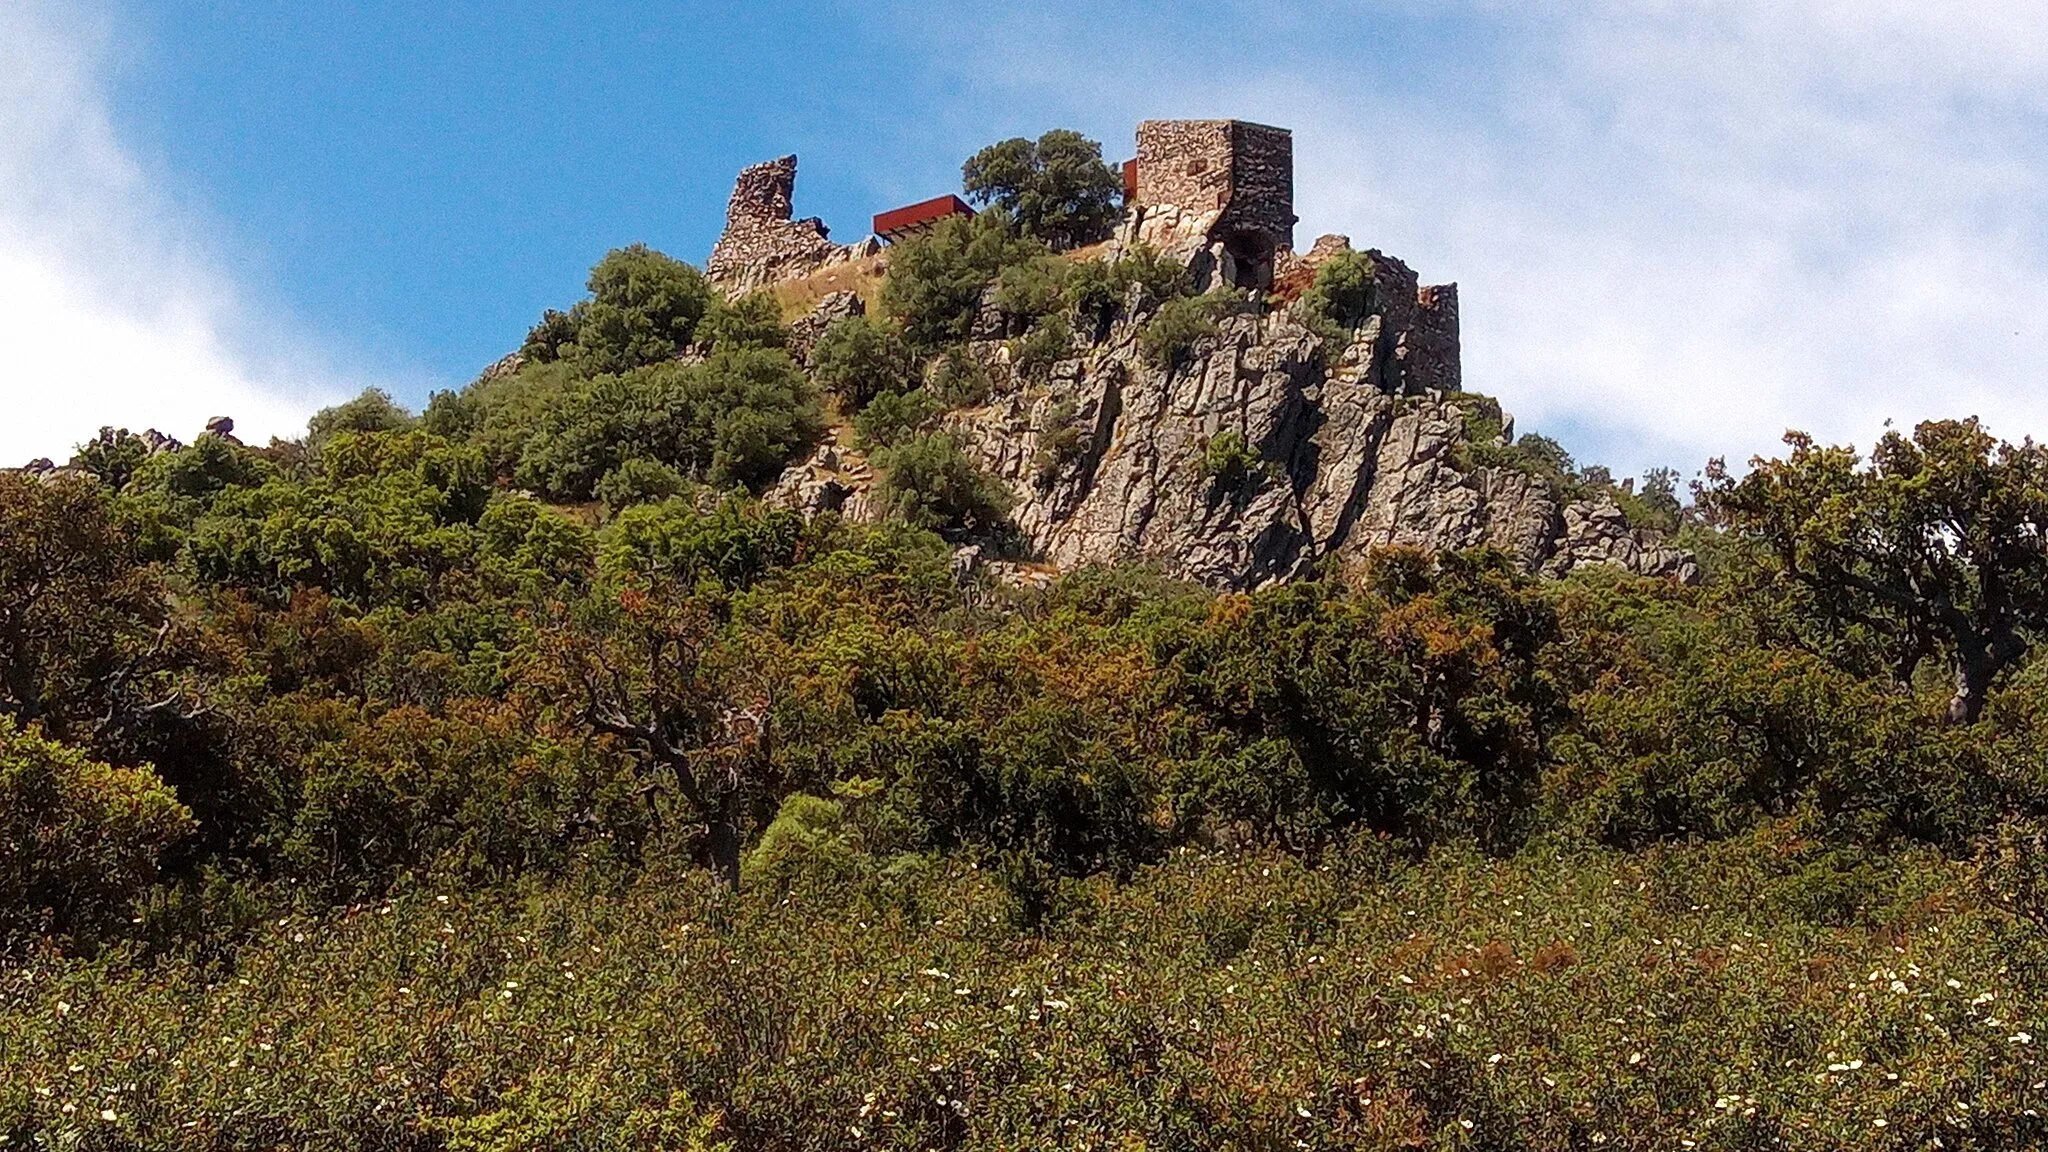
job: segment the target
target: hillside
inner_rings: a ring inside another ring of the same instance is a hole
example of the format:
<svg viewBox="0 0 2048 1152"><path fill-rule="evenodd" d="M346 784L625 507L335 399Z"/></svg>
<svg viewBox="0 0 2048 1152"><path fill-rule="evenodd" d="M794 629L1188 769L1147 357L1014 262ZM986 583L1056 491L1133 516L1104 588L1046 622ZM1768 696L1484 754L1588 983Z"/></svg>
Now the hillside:
<svg viewBox="0 0 2048 1152"><path fill-rule="evenodd" d="M789 207L794 158L752 170L706 271L635 244L604 255L585 287L476 381L412 412L375 392L317 414L302 437L251 446L223 419L187 443L106 427L68 460L0 474L0 1147L525 1152L559 1149L2015 1149L2048 1143L2048 779L2048 448L1947 418L1888 433L1865 455L1800 438L1740 476L1712 464L1686 504L1666 471L1623 483L1514 422L1462 377L1455 291L1333 237L1297 255L1281 203L1285 133L1232 121L1149 121L1123 180L1075 133L999 143L967 162L962 192L881 245L838 246Z"/></svg>

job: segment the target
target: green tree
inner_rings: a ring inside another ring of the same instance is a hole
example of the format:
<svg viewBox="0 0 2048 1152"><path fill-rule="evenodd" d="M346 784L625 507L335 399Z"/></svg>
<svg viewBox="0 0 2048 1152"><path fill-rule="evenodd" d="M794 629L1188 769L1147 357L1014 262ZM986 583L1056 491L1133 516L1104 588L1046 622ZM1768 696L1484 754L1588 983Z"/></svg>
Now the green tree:
<svg viewBox="0 0 2048 1152"><path fill-rule="evenodd" d="M190 812L149 768L122 768L103 763L0 715L0 946L41 931L88 939L119 930L130 918L135 899L154 881L161 853L193 829Z"/></svg>
<svg viewBox="0 0 2048 1152"><path fill-rule="evenodd" d="M1320 328L1339 336L1356 330L1378 306L1375 270L1371 256L1347 250L1337 254L1317 268L1314 280L1302 299L1304 307Z"/></svg>
<svg viewBox="0 0 2048 1152"><path fill-rule="evenodd" d="M2032 635L2048 623L2048 447L1998 442L1973 419L1921 422L1909 438L1893 430L1880 439L1865 466L1851 447L1822 447L1803 433L1788 433L1789 459L1753 459L1750 474L1736 479L1717 461L1708 468L1709 504L1733 530L1758 541L1779 573L1809 590L1818 609L1831 621L1864 625L1888 637L1903 675L1938 648L1947 650L1954 685L1947 716L1951 725L1976 722L1997 676L2028 652Z"/></svg>
<svg viewBox="0 0 2048 1152"><path fill-rule="evenodd" d="M691 341L698 323L712 307L713 292L698 270L639 244L609 252L592 270L587 283L590 297L564 313L550 310L530 332L520 351L530 360L541 363L559 360L572 361L586 374L619 373L668 360Z"/></svg>
<svg viewBox="0 0 2048 1152"><path fill-rule="evenodd" d="M402 430L412 426L416 420L410 413L393 402L389 394L380 389L369 388L350 401L320 410L309 421L306 443L317 450L341 432L378 432Z"/></svg>
<svg viewBox="0 0 2048 1152"><path fill-rule="evenodd" d="M97 478L111 490L117 491L123 488L150 453L142 438L126 430L103 426L95 438L78 446L70 462L72 467L83 469Z"/></svg>
<svg viewBox="0 0 2048 1152"><path fill-rule="evenodd" d="M139 559L134 532L114 514L107 490L90 478L70 477L42 480L0 472L0 713L23 725L39 722L58 738L82 741L105 735L145 710L168 706L175 697L160 695L155 676L167 663L168 608L159 575Z"/></svg>
<svg viewBox="0 0 2048 1152"><path fill-rule="evenodd" d="M811 372L820 385L837 397L848 412L858 412L880 393L906 393L917 385L916 359L895 325L878 318L861 315L838 319L820 336L810 355Z"/></svg>
<svg viewBox="0 0 2048 1152"><path fill-rule="evenodd" d="M772 718L774 692L756 664L721 642L715 599L672 580L609 582L554 621L544 633L534 674L543 690L560 693L592 732L619 741L639 759L642 787L683 820L704 825L706 853L716 878L729 889L739 888L744 816L753 800L773 793Z"/></svg>
<svg viewBox="0 0 2048 1152"><path fill-rule="evenodd" d="M1107 238L1116 221L1121 180L1103 161L1100 144L1070 130L1054 129L1034 140L1011 138L980 150L963 165L963 186L970 200L997 206L1015 218L1022 232L1059 252Z"/></svg>

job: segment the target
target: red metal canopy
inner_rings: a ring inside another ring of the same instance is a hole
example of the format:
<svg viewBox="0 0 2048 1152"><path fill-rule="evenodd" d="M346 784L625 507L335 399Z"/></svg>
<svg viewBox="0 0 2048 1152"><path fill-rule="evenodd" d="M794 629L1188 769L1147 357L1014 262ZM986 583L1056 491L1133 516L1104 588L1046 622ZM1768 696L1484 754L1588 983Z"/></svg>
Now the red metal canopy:
<svg viewBox="0 0 2048 1152"><path fill-rule="evenodd" d="M959 215L974 216L974 210L956 195L947 194L878 214L873 219L873 234L892 242L927 230L946 217Z"/></svg>

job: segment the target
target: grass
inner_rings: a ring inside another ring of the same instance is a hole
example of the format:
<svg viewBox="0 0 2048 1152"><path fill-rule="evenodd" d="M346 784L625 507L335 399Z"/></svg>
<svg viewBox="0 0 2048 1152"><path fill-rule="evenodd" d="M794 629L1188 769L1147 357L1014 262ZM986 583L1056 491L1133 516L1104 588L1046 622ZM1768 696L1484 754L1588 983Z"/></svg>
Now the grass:
<svg viewBox="0 0 2048 1152"><path fill-rule="evenodd" d="M1927 855L1882 858L1846 899L1789 844L1764 840L1635 856L1530 853L1504 862L1451 851L1413 865L1367 847L1323 861L1183 853L1128 882L1066 883L1038 934L1015 929L1015 904L988 872L921 861L724 899L695 878L653 877L622 891L572 885L480 894L419 892L379 905L271 921L227 965L43 956L0 975L0 1130L15 1144L118 1148L541 1148L532 1133L577 1133L575 1147L634 1147L616 1135L659 1123L742 1148L1838 1148L2021 1147L2048 1137L2036 1036L2048 1044L2048 948L1978 899L1967 869Z"/></svg>

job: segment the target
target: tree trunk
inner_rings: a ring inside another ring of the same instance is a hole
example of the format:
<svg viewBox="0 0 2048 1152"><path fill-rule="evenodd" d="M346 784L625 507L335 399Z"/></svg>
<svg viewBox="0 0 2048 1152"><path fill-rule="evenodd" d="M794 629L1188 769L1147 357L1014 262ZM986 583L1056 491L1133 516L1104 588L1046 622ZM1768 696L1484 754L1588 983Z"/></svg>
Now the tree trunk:
<svg viewBox="0 0 2048 1152"><path fill-rule="evenodd" d="M709 847L712 871L716 879L729 891L737 892L740 887L740 867L741 841L739 828L730 805L722 805L721 810L709 820Z"/></svg>
<svg viewBox="0 0 2048 1152"><path fill-rule="evenodd" d="M1996 670L1992 659L1987 655L1960 654L1956 660L1954 678L1954 692L1948 707L1946 719L1950 725L1973 724L1980 718L1987 698L1990 684Z"/></svg>

